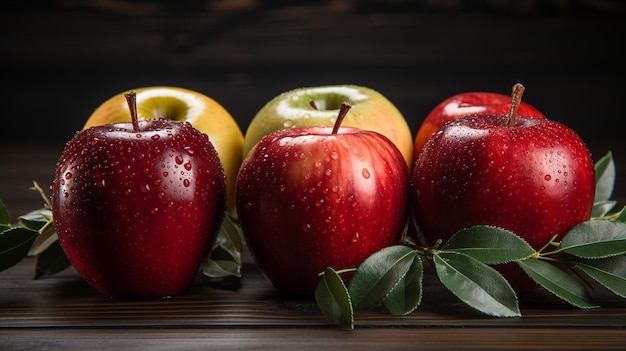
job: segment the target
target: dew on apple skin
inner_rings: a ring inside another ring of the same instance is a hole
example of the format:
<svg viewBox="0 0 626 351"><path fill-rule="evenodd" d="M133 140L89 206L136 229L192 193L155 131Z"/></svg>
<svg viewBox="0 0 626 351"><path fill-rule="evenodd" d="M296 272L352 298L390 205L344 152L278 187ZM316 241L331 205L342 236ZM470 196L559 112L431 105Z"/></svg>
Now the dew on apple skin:
<svg viewBox="0 0 626 351"><path fill-rule="evenodd" d="M189 179L184 179L183 181L183 185L186 187L189 187L190 186L190 182Z"/></svg>
<svg viewBox="0 0 626 351"><path fill-rule="evenodd" d="M140 189L143 193L147 193L150 192L151 189L149 184L142 184L140 187Z"/></svg>
<svg viewBox="0 0 626 351"><path fill-rule="evenodd" d="M283 123L283 127L286 128L290 128L294 125L292 121L290 120L285 120Z"/></svg>
<svg viewBox="0 0 626 351"><path fill-rule="evenodd" d="M370 174L368 170L365 168L362 169L362 174L363 178L368 179L370 178Z"/></svg>
<svg viewBox="0 0 626 351"><path fill-rule="evenodd" d="M188 171L190 171L192 169L192 165L191 162L187 161L189 162L187 162L184 164L184 168Z"/></svg>
<svg viewBox="0 0 626 351"><path fill-rule="evenodd" d="M71 172L67 172L64 177L68 180L72 178L72 174Z"/></svg>
<svg viewBox="0 0 626 351"><path fill-rule="evenodd" d="M356 233L351 237L350 241L352 244L356 244L359 240L359 234L358 232L354 232Z"/></svg>
<svg viewBox="0 0 626 351"><path fill-rule="evenodd" d="M546 174L544 177L544 178L546 181L550 181L551 180L551 176L550 174Z"/></svg>
<svg viewBox="0 0 626 351"><path fill-rule="evenodd" d="M183 158L181 156L177 155L175 158L175 162L179 165L183 163Z"/></svg>

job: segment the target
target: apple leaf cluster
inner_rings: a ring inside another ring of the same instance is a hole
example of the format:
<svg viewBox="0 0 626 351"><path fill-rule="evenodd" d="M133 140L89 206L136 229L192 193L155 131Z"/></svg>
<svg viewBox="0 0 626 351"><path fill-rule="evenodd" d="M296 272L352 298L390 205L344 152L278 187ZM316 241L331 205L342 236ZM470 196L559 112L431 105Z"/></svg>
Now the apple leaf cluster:
<svg viewBox="0 0 626 351"><path fill-rule="evenodd" d="M559 298L576 307L585 309L596 307L589 292L585 276L596 281L620 297L626 297L626 207L615 213L609 213L616 203L610 200L615 176L615 168L612 156L610 152L596 163L596 196L592 218L574 227L557 242L554 238L538 252L513 232L498 227L481 225L462 229L441 246L433 247L421 247L407 240L400 244L385 248L371 255L355 269L336 271L329 266L323 273L315 292L316 304L325 315L343 327L354 329L354 313L382 305L393 315L406 315L416 310L420 304L423 290L424 260L432 262L437 277L442 284L464 303L484 314L496 317L516 317L521 315L516 292L504 277L494 266L509 263L517 264L533 281ZM348 271L354 272L347 286L339 274Z"/></svg>
<svg viewBox="0 0 626 351"><path fill-rule="evenodd" d="M18 223L14 224L10 223L10 217L7 209L0 198L0 271L8 269L28 257L36 257L34 279L53 275L67 268L71 265L60 244L57 235L51 210L51 202L41 187L35 181L32 189L40 193L45 202L43 208L28 213L18 217ZM229 216L225 216L223 223L211 252L200 267L200 272L209 278L216 279L232 276L240 278L242 265L241 256L243 244L242 235L239 228ZM225 257L215 258L218 252L225 253Z"/></svg>

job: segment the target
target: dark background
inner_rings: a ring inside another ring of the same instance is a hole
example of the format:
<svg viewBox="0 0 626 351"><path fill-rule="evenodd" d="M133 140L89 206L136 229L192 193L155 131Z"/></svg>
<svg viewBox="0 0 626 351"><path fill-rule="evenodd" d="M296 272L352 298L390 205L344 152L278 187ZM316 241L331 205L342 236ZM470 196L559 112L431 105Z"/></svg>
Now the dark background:
<svg viewBox="0 0 626 351"><path fill-rule="evenodd" d="M453 94L474 89L509 94L513 83L520 82L527 86L524 98L551 118L571 126L585 140L593 140L594 159L610 149L613 140L621 140L624 114L624 61L626 3L615 0L478 1L460 0L383 1L369 0L288 1L239 0L169 1L79 0L33 1L8 0L2 3L0 59L4 95L1 142L66 142L80 129L93 109L109 97L127 89L156 84L175 85L197 90L218 100L238 121L243 131L260 106L283 91L302 86L349 83L370 86L387 96L404 114L415 134L420 122L437 103Z"/></svg>

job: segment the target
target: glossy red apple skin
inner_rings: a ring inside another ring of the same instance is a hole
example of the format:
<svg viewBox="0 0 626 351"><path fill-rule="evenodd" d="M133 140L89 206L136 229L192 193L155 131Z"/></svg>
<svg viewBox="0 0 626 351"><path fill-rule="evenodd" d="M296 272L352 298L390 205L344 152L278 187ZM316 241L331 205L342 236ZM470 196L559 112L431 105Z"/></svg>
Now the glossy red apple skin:
<svg viewBox="0 0 626 351"><path fill-rule="evenodd" d="M432 135L436 132L447 122L471 114L507 114L511 108L511 96L492 92L466 92L451 96L440 103L429 113L421 124L416 135L414 146L414 153L416 158L422 150L424 145ZM545 118L545 115L527 102L521 101L518 108L518 115L523 116L537 118Z"/></svg>
<svg viewBox="0 0 626 351"><path fill-rule="evenodd" d="M224 216L225 206L225 184L223 171L215 150L206 136L188 124L158 119L139 121L140 131L134 132L131 122L94 127L82 131L67 143L58 162L52 189L53 216L61 245L72 265L87 282L103 295L114 298L164 297L180 294L193 280L201 263L208 253Z"/></svg>
<svg viewBox="0 0 626 351"><path fill-rule="evenodd" d="M403 156L387 138L375 132L346 127L340 128L337 134L331 135L332 127L305 127L282 130L268 134L256 145L244 160L236 184L236 201L240 222L250 250L258 266L278 291L290 295L312 297L321 272L328 267L336 269L356 268L368 256L387 246L399 243L408 216L410 197L410 174Z"/></svg>
<svg viewBox="0 0 626 351"><path fill-rule="evenodd" d="M546 245L555 234L563 235L575 225L590 218L595 192L595 171L590 153L580 138L569 128L554 121L521 117L517 117L515 127L504 126L507 115L471 115L447 123L427 143L416 161L412 177L413 212L421 237L431 246L440 238L445 242L458 230L475 225L494 225L513 231L537 250ZM524 292L533 288L529 280L510 273L510 282L517 291ZM505 266L502 271L515 271L517 267Z"/></svg>

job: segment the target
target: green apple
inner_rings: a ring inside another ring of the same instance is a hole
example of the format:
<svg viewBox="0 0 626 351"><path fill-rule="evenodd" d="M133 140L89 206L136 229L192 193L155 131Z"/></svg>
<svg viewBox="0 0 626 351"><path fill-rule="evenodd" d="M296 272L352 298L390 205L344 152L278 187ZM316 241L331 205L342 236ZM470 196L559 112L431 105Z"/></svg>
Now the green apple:
<svg viewBox="0 0 626 351"><path fill-rule="evenodd" d="M237 172L242 161L243 134L237 122L225 108L213 99L199 92L178 87L162 86L148 86L121 92L111 97L94 110L86 122L83 128L120 122L127 122L131 120L127 102L124 95L131 91L135 91L136 95L138 115L139 119L146 119L161 118L183 122L187 122L200 131L208 135L210 140L218 154L224 170L227 186L227 212L232 218L237 218L234 199L234 189Z"/></svg>
<svg viewBox="0 0 626 351"><path fill-rule="evenodd" d="M333 126L335 122L342 103L346 102L352 106L341 125L375 131L385 136L392 141L402 154L410 170L414 161L413 151L414 145L412 134L407 122L401 113L387 98L377 91L367 87L352 85L328 85L330 86L305 87L287 91L275 97L262 107L253 118L248 127L244 139L243 156L247 155L254 145L266 135L274 131L294 127L325 126Z"/></svg>

